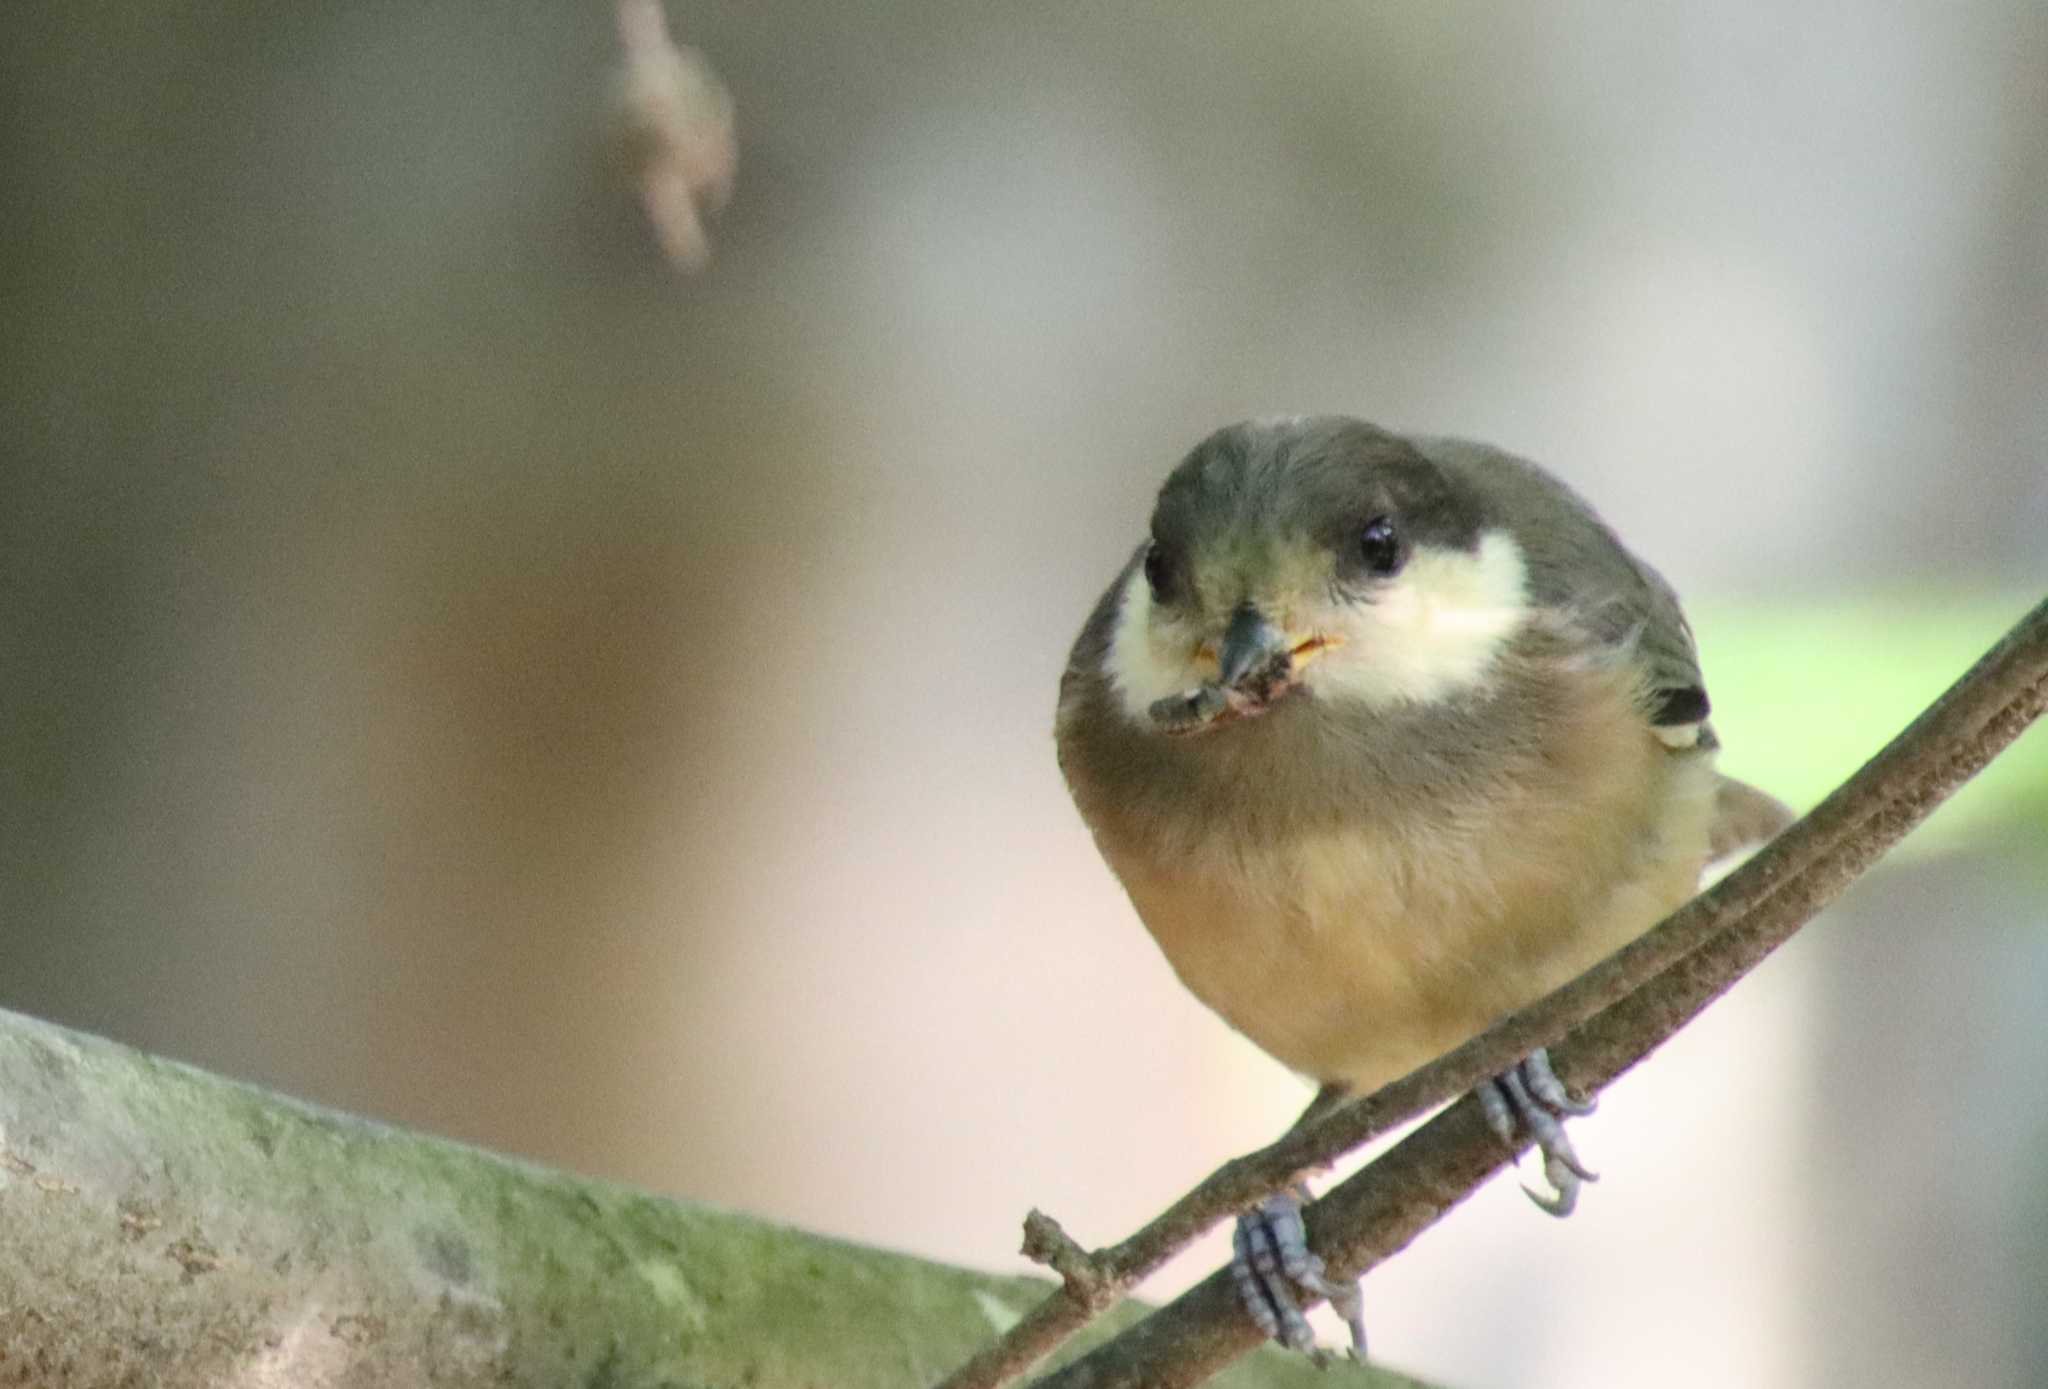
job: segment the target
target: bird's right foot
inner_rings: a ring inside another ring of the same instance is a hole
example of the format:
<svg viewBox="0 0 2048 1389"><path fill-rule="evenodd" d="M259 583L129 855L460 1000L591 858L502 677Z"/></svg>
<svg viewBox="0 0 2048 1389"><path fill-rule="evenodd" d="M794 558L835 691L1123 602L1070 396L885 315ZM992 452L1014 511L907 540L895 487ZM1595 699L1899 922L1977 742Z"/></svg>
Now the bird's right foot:
<svg viewBox="0 0 2048 1389"><path fill-rule="evenodd" d="M1324 1299L1345 1318L1351 1336L1350 1356L1362 1361L1367 1353L1361 1293L1356 1281L1341 1285L1328 1277L1323 1260L1309 1250L1301 1211L1304 1191L1274 1196L1239 1217L1234 1238L1234 1255L1231 1267L1240 1300L1261 1331L1288 1347L1320 1359L1323 1355L1305 1313L1305 1305Z"/></svg>

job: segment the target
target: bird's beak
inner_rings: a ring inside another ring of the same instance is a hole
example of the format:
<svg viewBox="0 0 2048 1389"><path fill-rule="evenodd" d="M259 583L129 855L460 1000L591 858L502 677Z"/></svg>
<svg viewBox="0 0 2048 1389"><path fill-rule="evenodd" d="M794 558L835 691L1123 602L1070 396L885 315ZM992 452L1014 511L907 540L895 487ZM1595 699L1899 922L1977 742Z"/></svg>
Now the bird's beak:
<svg viewBox="0 0 2048 1389"><path fill-rule="evenodd" d="M1341 638L1319 633L1290 633L1272 622L1257 605L1245 601L1234 612L1219 643L1204 643L1197 651L1198 660L1215 660L1218 670L1215 684L1221 689L1270 695L1292 681L1303 667L1332 647L1341 644Z"/></svg>
<svg viewBox="0 0 2048 1389"><path fill-rule="evenodd" d="M1190 734L1237 719L1256 717L1297 686L1300 669L1342 638L1313 633L1294 637L1273 622L1252 602L1244 602L1233 613L1219 642L1204 642L1193 652L1194 661L1204 666L1214 661L1218 677L1186 692L1156 701L1149 712L1164 732L1176 735Z"/></svg>
<svg viewBox="0 0 2048 1389"><path fill-rule="evenodd" d="M1254 605L1245 602L1236 609L1224 633L1218 654L1219 670L1218 683L1226 689L1237 688L1253 678L1284 677L1291 672L1295 644Z"/></svg>

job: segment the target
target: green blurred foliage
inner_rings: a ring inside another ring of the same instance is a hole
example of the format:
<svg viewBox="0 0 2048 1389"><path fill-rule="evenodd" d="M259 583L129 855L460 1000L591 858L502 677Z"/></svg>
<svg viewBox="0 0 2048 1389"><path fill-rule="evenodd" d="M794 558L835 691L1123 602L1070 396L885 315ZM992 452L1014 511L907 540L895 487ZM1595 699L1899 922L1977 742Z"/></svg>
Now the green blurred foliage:
<svg viewBox="0 0 2048 1389"><path fill-rule="evenodd" d="M1724 742L1723 768L1770 790L1805 812L1841 783L1944 691L2033 604L2038 595L1959 592L1873 595L1773 604L1695 604L1694 619L1713 695L1715 724ZM1895 852L1903 858L2006 843L2039 843L2048 824L2048 736L2037 726L1940 809ZM2047 873L2040 856L2015 853L2007 861Z"/></svg>

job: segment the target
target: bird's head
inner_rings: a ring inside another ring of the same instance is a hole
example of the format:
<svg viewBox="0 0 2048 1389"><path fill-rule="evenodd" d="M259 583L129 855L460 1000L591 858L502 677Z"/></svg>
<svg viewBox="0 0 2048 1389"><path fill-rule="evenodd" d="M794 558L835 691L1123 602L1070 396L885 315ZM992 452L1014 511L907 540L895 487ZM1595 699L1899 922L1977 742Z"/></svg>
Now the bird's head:
<svg viewBox="0 0 2048 1389"><path fill-rule="evenodd" d="M1260 716L1298 699L1350 702L1371 708L1441 699L1478 684L1528 614L1526 565L1521 549L1471 488L1398 437L1353 419L1317 419L1249 422L1221 430L1196 447L1163 484L1148 540L1126 576L1104 667L1128 716L1165 734L1199 733Z"/></svg>

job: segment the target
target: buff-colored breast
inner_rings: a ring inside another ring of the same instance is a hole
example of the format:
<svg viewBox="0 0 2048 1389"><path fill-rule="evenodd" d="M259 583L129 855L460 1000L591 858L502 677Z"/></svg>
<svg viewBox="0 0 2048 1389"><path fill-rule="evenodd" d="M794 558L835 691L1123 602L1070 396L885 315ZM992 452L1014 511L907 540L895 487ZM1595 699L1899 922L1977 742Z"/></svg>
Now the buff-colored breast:
<svg viewBox="0 0 2048 1389"><path fill-rule="evenodd" d="M1537 757L1477 805L1397 808L1337 830L1254 843L1226 827L1167 861L1109 823L1096 824L1098 840L1148 929L1190 990L1268 1053L1308 1077L1368 1092L1451 1049L1502 1016L1561 984L1655 923L1694 892L1706 857L1715 783L1709 754L1675 754L1656 738L1637 711L1625 671L1582 672L1573 721L1553 732Z"/></svg>

